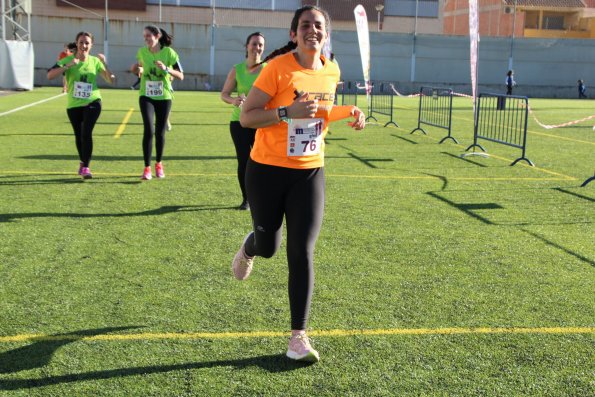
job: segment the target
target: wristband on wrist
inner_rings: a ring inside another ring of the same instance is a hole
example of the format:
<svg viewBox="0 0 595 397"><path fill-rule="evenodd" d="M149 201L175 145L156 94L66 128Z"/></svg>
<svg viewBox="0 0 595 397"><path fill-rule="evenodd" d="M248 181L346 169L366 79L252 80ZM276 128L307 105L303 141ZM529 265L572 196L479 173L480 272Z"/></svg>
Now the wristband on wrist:
<svg viewBox="0 0 595 397"><path fill-rule="evenodd" d="M284 121L287 122L289 118L288 117L287 107L283 106L282 106L278 108L277 109L277 114L280 120L280 121Z"/></svg>
<svg viewBox="0 0 595 397"><path fill-rule="evenodd" d="M166 74L170 74L170 70L167 66L164 70L164 71Z"/></svg>

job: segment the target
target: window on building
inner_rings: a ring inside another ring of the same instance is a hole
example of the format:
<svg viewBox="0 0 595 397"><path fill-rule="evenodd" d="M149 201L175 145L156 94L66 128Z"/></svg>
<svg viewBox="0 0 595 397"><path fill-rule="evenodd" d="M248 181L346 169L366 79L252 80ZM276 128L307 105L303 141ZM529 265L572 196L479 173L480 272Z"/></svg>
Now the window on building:
<svg viewBox="0 0 595 397"><path fill-rule="evenodd" d="M552 30L564 30L564 17L562 16L544 16L543 19L542 23L542 27L543 29Z"/></svg>
<svg viewBox="0 0 595 397"><path fill-rule="evenodd" d="M247 9L276 10L294 10L301 7L301 0L146 0L146 4L156 5L160 4L170 6L207 7L212 7L214 3L216 8L234 8Z"/></svg>
<svg viewBox="0 0 595 397"><path fill-rule="evenodd" d="M417 13L418 17L438 18L439 14L439 0L385 0L384 5L385 3L384 14L386 16L399 16L414 17L416 14L416 3L417 5Z"/></svg>

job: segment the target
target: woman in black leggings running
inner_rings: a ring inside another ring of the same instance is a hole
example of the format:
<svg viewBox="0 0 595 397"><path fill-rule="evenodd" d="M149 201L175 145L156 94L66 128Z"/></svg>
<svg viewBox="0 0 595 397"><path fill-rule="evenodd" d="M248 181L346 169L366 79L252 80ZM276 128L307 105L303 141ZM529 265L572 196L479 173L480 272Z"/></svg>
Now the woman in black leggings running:
<svg viewBox="0 0 595 397"><path fill-rule="evenodd" d="M183 80L184 76L182 67L177 53L171 48L173 37L163 30L155 26L149 25L144 28L144 39L147 46L140 48L137 53L137 62L131 68L132 73L141 76L139 96L139 105L143 121L144 129L142 146L145 167L141 179L146 180L152 179L151 164L153 135L155 135L156 156L155 173L158 178L164 178L165 176L162 160L165 143L165 134L170 111L172 106L173 90L171 84L171 77Z"/></svg>
<svg viewBox="0 0 595 397"><path fill-rule="evenodd" d="M246 58L244 62L234 65L228 75L221 92L221 99L225 102L234 106L230 123L230 130L236 153L238 163L237 172L240 187L242 195L242 202L238 209L245 210L249 209L245 186L245 180L246 166L249 158L250 152L254 142L256 130L251 128L246 128L242 127L239 121L241 107L253 84L265 64L261 63L261 56L264 50L265 38L259 31L248 35L245 46L246 50ZM232 92L237 90L237 96L232 97Z"/></svg>
<svg viewBox="0 0 595 397"><path fill-rule="evenodd" d="M91 179L92 175L89 168L93 150L93 142L92 135L95 124L101 112L101 95L97 85L97 75L101 75L105 81L112 83L114 77L107 67L105 56L99 53L97 57L90 55L90 51L93 45L93 35L88 32L79 32L76 37L76 44L77 48L75 53L60 60L47 72L47 78L51 80L64 74L67 84L67 92L68 98L67 113L75 135L75 141L80 162L78 174L84 179Z"/></svg>
<svg viewBox="0 0 595 397"><path fill-rule="evenodd" d="M305 333L314 283L313 257L315 244L319 233L323 216L325 192L324 173L324 138L330 121L353 117L352 128L359 130L365 127L365 116L356 106L333 106L335 92L340 76L338 66L321 55L322 47L328 38L329 18L326 12L316 6L306 6L296 11L290 27L290 42L284 48L274 51L266 60L275 57L261 72L243 105L240 121L244 127L258 128L246 173L246 185L253 223L253 231L248 234L232 262L234 277L244 281L251 273L255 256L269 258L278 250L281 240L283 217L287 227L288 288L291 318L291 335L286 356L295 360L314 362L319 361L319 354L311 345Z"/></svg>

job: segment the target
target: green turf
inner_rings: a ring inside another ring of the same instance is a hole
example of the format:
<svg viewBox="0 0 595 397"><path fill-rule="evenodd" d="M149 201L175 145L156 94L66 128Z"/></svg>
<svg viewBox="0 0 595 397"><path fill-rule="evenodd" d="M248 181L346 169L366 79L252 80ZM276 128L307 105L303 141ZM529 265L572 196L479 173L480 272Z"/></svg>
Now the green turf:
<svg viewBox="0 0 595 397"><path fill-rule="evenodd" d="M284 358L285 336L68 341L64 335L110 335L156 333L286 331L289 326L285 245L272 260L257 259L253 275L245 283L233 280L229 263L251 225L249 213L236 210L241 200L235 173L236 159L228 128L230 110L215 93L176 92L165 152L166 179L140 183L142 126L136 91L103 90L103 111L94 133L93 180L83 182L76 174L78 162L63 97L0 118L0 231L0 336L56 335L58 340L0 342L0 396L278 396L590 396L595 388L595 333L541 333L314 336L322 361L314 366L293 365ZM309 326L314 330L384 330L498 327L595 327L594 182L582 189L578 186L594 172L592 121L547 131L530 119L527 155L537 166L509 165L520 151L490 142L482 143L494 157L458 157L473 140L471 104L467 98L455 98L452 133L461 143L437 144L446 131L429 127L427 136L408 133L416 126L418 101L414 98L395 98L395 119L401 128L370 124L363 132L352 132L343 121L333 124L326 149L327 198L325 218L316 253L316 284ZM534 99L529 101L541 123L556 124L592 115L592 101ZM0 113L59 94L56 86L0 98ZM120 139L113 137L130 107L135 110Z"/></svg>

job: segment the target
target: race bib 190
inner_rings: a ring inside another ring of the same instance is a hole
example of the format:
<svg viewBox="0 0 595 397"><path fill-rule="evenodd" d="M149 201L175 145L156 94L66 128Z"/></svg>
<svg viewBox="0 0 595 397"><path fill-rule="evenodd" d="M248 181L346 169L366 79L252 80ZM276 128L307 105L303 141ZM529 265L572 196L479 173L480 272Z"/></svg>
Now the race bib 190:
<svg viewBox="0 0 595 397"><path fill-rule="evenodd" d="M324 122L322 118L315 118L311 119L292 119L288 120L288 139L287 156L310 156L320 154L322 143L322 134L324 126Z"/></svg>
<svg viewBox="0 0 595 397"><path fill-rule="evenodd" d="M163 82L161 81L146 81L146 88L145 92L146 96L151 97L156 97L163 96Z"/></svg>
<svg viewBox="0 0 595 397"><path fill-rule="evenodd" d="M74 87L73 94L72 94L74 98L83 99L87 99L91 97L93 91L93 87L92 84L88 83L80 82L75 82Z"/></svg>

